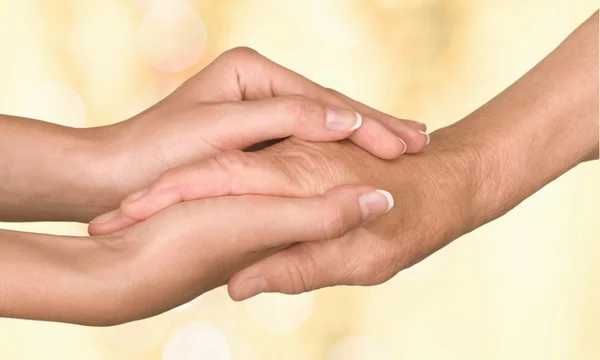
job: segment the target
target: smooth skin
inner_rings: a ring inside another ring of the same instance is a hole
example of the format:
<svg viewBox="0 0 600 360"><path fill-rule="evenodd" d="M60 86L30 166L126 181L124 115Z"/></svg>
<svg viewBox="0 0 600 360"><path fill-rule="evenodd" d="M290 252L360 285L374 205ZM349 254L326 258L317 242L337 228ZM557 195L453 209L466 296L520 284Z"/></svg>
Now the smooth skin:
<svg viewBox="0 0 600 360"><path fill-rule="evenodd" d="M387 212L394 205L388 193L368 186L341 186L322 196L296 199L258 195L231 196L186 202L173 206L142 223L110 236L88 237L64 237L6 231L0 231L0 247L1 279L0 316L101 326L115 325L156 315L192 300L198 296L223 284L236 272L272 253L272 249L282 248L298 242L335 238Z"/></svg>
<svg viewBox="0 0 600 360"><path fill-rule="evenodd" d="M550 182L581 163L598 159L598 95L598 11L549 55L520 79L489 102L462 120L431 135L431 144L424 153L391 161L378 160L350 143L311 143L291 138L257 153L225 152L210 160L169 170L147 189L133 195L124 201L111 222L93 222L88 230L94 234L108 233L155 216L173 204L203 198L244 194L267 194L279 196L308 196L320 194L333 187L345 184L367 183L390 190L398 204L391 213L335 239L297 244L277 252L235 274L228 282L230 296L235 300L243 300L262 292L298 293L335 285L374 285L384 282L401 270L414 264L461 236L501 216ZM376 111L347 99L355 110L375 118L382 116Z"/></svg>
<svg viewBox="0 0 600 360"><path fill-rule="evenodd" d="M122 199L135 190L148 186L165 170L214 156L226 150L242 150L264 141L292 136L309 141L334 141L347 138L373 155L386 159L393 159L405 153L416 153L423 150L429 138L422 123L398 119L381 113L376 117L356 112L344 97L268 60L251 49L239 48L226 52L158 104L131 119L106 127L77 129L16 117L0 116L0 134L4 134L0 147L0 221L73 221L86 222L108 211L118 208Z"/></svg>
<svg viewBox="0 0 600 360"><path fill-rule="evenodd" d="M293 136L306 141L334 142L346 138L369 153L387 160L423 150L429 140L423 124L379 114L375 117L357 112L346 98L268 60L252 50L241 48L227 52L157 105L127 121L101 128L75 129L24 118L0 116L0 134L4 134L0 147L0 221L87 221L119 206L123 198L134 190L148 186L167 169L191 162L212 158L222 152L264 147L266 141ZM68 322L91 325L112 325L155 315L182 304L227 281L237 271L293 243L320 240L336 237L388 211L394 203L391 194L373 187L346 186L301 199L255 195L200 200L171 207L143 223L110 235L93 237L65 237L7 231L0 231L0 259L1 283L0 316Z"/></svg>

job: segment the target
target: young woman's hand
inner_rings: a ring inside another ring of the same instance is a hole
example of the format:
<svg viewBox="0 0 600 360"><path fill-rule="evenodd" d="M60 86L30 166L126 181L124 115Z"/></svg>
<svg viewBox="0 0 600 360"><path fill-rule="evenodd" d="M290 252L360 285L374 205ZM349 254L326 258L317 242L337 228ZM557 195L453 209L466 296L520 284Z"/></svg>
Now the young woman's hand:
<svg viewBox="0 0 600 360"><path fill-rule="evenodd" d="M225 150L243 150L265 141L293 136L307 141L334 141L347 138L373 155L385 159L393 159L405 153L417 153L424 149L429 140L424 123L397 119L376 111L365 113L359 104L332 90L324 88L293 72L272 62L251 49L239 48L224 53L202 71L187 81L168 97L153 107L131 119L104 129L107 144L103 144L101 159L96 163L110 175L112 192L105 197L115 209L124 197L135 190L148 186L163 172L170 168L211 157Z"/></svg>
<svg viewBox="0 0 600 360"><path fill-rule="evenodd" d="M291 198L251 195L221 197L187 202L172 206L142 223L107 237L93 237L89 238L106 245L107 251L93 262L112 265L98 267L94 276L108 288L103 300L109 303L94 321L104 325L121 323L156 315L189 301L207 291L226 284L231 276L245 267L295 243L311 242L336 238L385 213L393 206L393 200L388 192L368 186L340 186L319 197Z"/></svg>
<svg viewBox="0 0 600 360"><path fill-rule="evenodd" d="M326 89L248 49L235 49L225 53L158 104L126 121L105 127L76 129L40 121L0 115L0 134L7 134L0 143L0 180L0 221L74 221L87 222L103 213L116 209L124 198L134 191L149 186L164 170L215 156L223 151L242 150L250 151L265 147L281 138L292 137L313 142L329 142L349 138L353 143L380 158L393 159L404 153L413 153L422 151L429 139L423 124L397 119L365 107L331 90Z"/></svg>

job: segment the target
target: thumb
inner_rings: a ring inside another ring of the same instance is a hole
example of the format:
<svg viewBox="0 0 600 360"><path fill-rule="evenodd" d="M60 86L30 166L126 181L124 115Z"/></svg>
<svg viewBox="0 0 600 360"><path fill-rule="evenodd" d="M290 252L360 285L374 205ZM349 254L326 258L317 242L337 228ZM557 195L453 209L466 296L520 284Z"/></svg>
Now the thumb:
<svg viewBox="0 0 600 360"><path fill-rule="evenodd" d="M354 257L346 251L349 247L340 244L340 238L323 241L297 243L253 264L231 277L228 282L228 291L231 298L235 301L242 301L262 293L277 292L287 294L299 294L330 286L350 284L355 271L359 266L359 261L353 261ZM346 236L341 239L352 241L353 236Z"/></svg>
<svg viewBox="0 0 600 360"><path fill-rule="evenodd" d="M379 277L386 275L384 270L377 277L370 273L374 268L373 264L379 263L382 254L369 248L365 243L372 239L365 229L360 228L353 232L349 232L337 238L331 238L320 241L300 242L284 249L247 267L230 278L228 282L228 291L231 298L236 301L244 300L264 292L276 292L288 294L297 294L325 287L337 285L371 285L379 283ZM393 199L389 193L378 189L379 195L384 195L389 205L388 210L393 204ZM364 204L359 200L364 215ZM375 196L372 200L372 207L376 200ZM356 241L358 236L362 241Z"/></svg>

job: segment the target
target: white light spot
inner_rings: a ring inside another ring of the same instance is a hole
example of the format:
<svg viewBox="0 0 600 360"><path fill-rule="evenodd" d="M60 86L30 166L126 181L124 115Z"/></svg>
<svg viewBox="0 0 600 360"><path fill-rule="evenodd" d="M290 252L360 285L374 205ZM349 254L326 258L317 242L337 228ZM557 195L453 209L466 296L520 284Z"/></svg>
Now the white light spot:
<svg viewBox="0 0 600 360"><path fill-rule="evenodd" d="M206 29L202 19L191 7L177 3L166 3L157 6L147 13L139 29L138 37L140 50L144 59L157 69L168 72L179 72L187 69L197 63L204 54L207 38Z"/></svg>
<svg viewBox="0 0 600 360"><path fill-rule="evenodd" d="M372 339L367 337L349 337L342 340L335 345L330 352L326 360L388 360L390 358L384 349L376 342Z"/></svg>
<svg viewBox="0 0 600 360"><path fill-rule="evenodd" d="M393 9L399 6L401 2L398 0L376 0L377 4L384 9Z"/></svg>
<svg viewBox="0 0 600 360"><path fill-rule="evenodd" d="M45 82L37 85L22 95L17 101L16 115L50 122L65 126L74 127L85 127L86 112L84 104L78 93L66 84L58 82Z"/></svg>
<svg viewBox="0 0 600 360"><path fill-rule="evenodd" d="M305 323L312 311L314 303L314 297L313 293L306 293L294 296L272 293L266 293L247 300L244 303L248 314L257 325L268 331L279 333L287 333L295 330Z"/></svg>
<svg viewBox="0 0 600 360"><path fill-rule="evenodd" d="M253 360L257 359L255 351L252 345L247 341L243 338L237 335L228 335L230 346L232 350L233 355L233 359L249 360Z"/></svg>
<svg viewBox="0 0 600 360"><path fill-rule="evenodd" d="M376 0L380 7L387 10L392 10L397 9L401 7L404 9L417 8L422 8L430 5L431 0Z"/></svg>
<svg viewBox="0 0 600 360"><path fill-rule="evenodd" d="M85 75L92 82L90 86L95 90L100 87L105 91L114 93L115 86L130 75L134 65L135 53L135 29L129 16L120 6L106 2L99 2L91 5L78 4L82 8L75 10L78 14L75 18L75 22L71 36L68 50L78 71ZM121 79L115 83L114 79Z"/></svg>
<svg viewBox="0 0 600 360"><path fill-rule="evenodd" d="M166 343L162 355L162 360L201 360L205 359L216 360L228 360L232 359L231 351L225 335L215 328L207 324L199 323L193 323L181 327L175 330L172 335Z"/></svg>
<svg viewBox="0 0 600 360"><path fill-rule="evenodd" d="M350 46L365 41L370 37L369 32L369 20L366 16L366 13L361 11L357 0L332 0L328 1L316 0L312 0L311 7L313 24L316 31L324 40L335 45Z"/></svg>
<svg viewBox="0 0 600 360"><path fill-rule="evenodd" d="M172 4L176 4L189 5L189 0L138 0L139 5L141 9L145 12L149 12L159 5Z"/></svg>

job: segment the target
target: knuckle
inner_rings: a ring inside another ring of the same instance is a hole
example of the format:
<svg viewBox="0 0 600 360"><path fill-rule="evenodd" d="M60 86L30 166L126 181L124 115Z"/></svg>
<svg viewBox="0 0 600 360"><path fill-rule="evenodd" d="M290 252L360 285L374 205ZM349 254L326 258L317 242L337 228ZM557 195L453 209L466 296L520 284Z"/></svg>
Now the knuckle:
<svg viewBox="0 0 600 360"><path fill-rule="evenodd" d="M237 170L238 169L247 167L249 164L249 154L239 150L229 150L218 154L213 158L216 164L217 164L227 171Z"/></svg>
<svg viewBox="0 0 600 360"><path fill-rule="evenodd" d="M351 275L349 273L350 285L367 286L379 285L387 281L396 274L393 258L391 258L390 252L382 247L380 248L375 248L371 247L370 251L363 251L359 254L355 254L354 258L355 266L354 265Z"/></svg>
<svg viewBox="0 0 600 360"><path fill-rule="evenodd" d="M314 274L316 267L314 259L310 256L302 256L302 262L299 260L292 260L287 262L284 266L283 272L289 281L289 293L298 294L313 290L314 285L309 274Z"/></svg>
<svg viewBox="0 0 600 360"><path fill-rule="evenodd" d="M340 92L332 88L327 87L326 86L325 91L331 95L335 96L339 96L342 95Z"/></svg>
<svg viewBox="0 0 600 360"><path fill-rule="evenodd" d="M333 187L345 184L360 184L359 172L353 171L349 165L357 160L349 156L347 158L339 156L344 153L340 152L342 145L337 143L321 143L317 144L301 140L294 138L290 138L277 146L277 156L273 158L279 165L290 179L299 185L303 190L304 195L319 195L324 193ZM331 156L335 153L338 157Z"/></svg>
<svg viewBox="0 0 600 360"><path fill-rule="evenodd" d="M345 234L347 226L346 225L346 220L344 216L343 211L339 206L329 206L323 207L323 239L334 239L339 237Z"/></svg>
<svg viewBox="0 0 600 360"><path fill-rule="evenodd" d="M279 156L275 157L274 160L281 171L291 183L295 184L298 190L298 195L303 196L312 196L325 193L330 188L337 185L337 182L330 178L329 168L321 165L327 162L320 153L309 146L303 146L284 147L280 147Z"/></svg>
<svg viewBox="0 0 600 360"><path fill-rule="evenodd" d="M305 97L300 95L292 95L287 97L283 100L283 104L285 112L299 125L305 125L308 119L312 113L314 113L317 107L316 103Z"/></svg>
<svg viewBox="0 0 600 360"><path fill-rule="evenodd" d="M251 165L251 161L252 155L238 150L230 150L217 155L211 159L210 165L218 171L223 177L220 181L222 181L229 185L229 193L231 194L236 193L237 186L236 175L243 174L245 170Z"/></svg>
<svg viewBox="0 0 600 360"><path fill-rule="evenodd" d="M247 47L236 47L222 53L219 57L218 60L222 62L227 62L225 63L233 62L238 63L243 61L254 60L259 59L260 55L257 51L251 48Z"/></svg>

